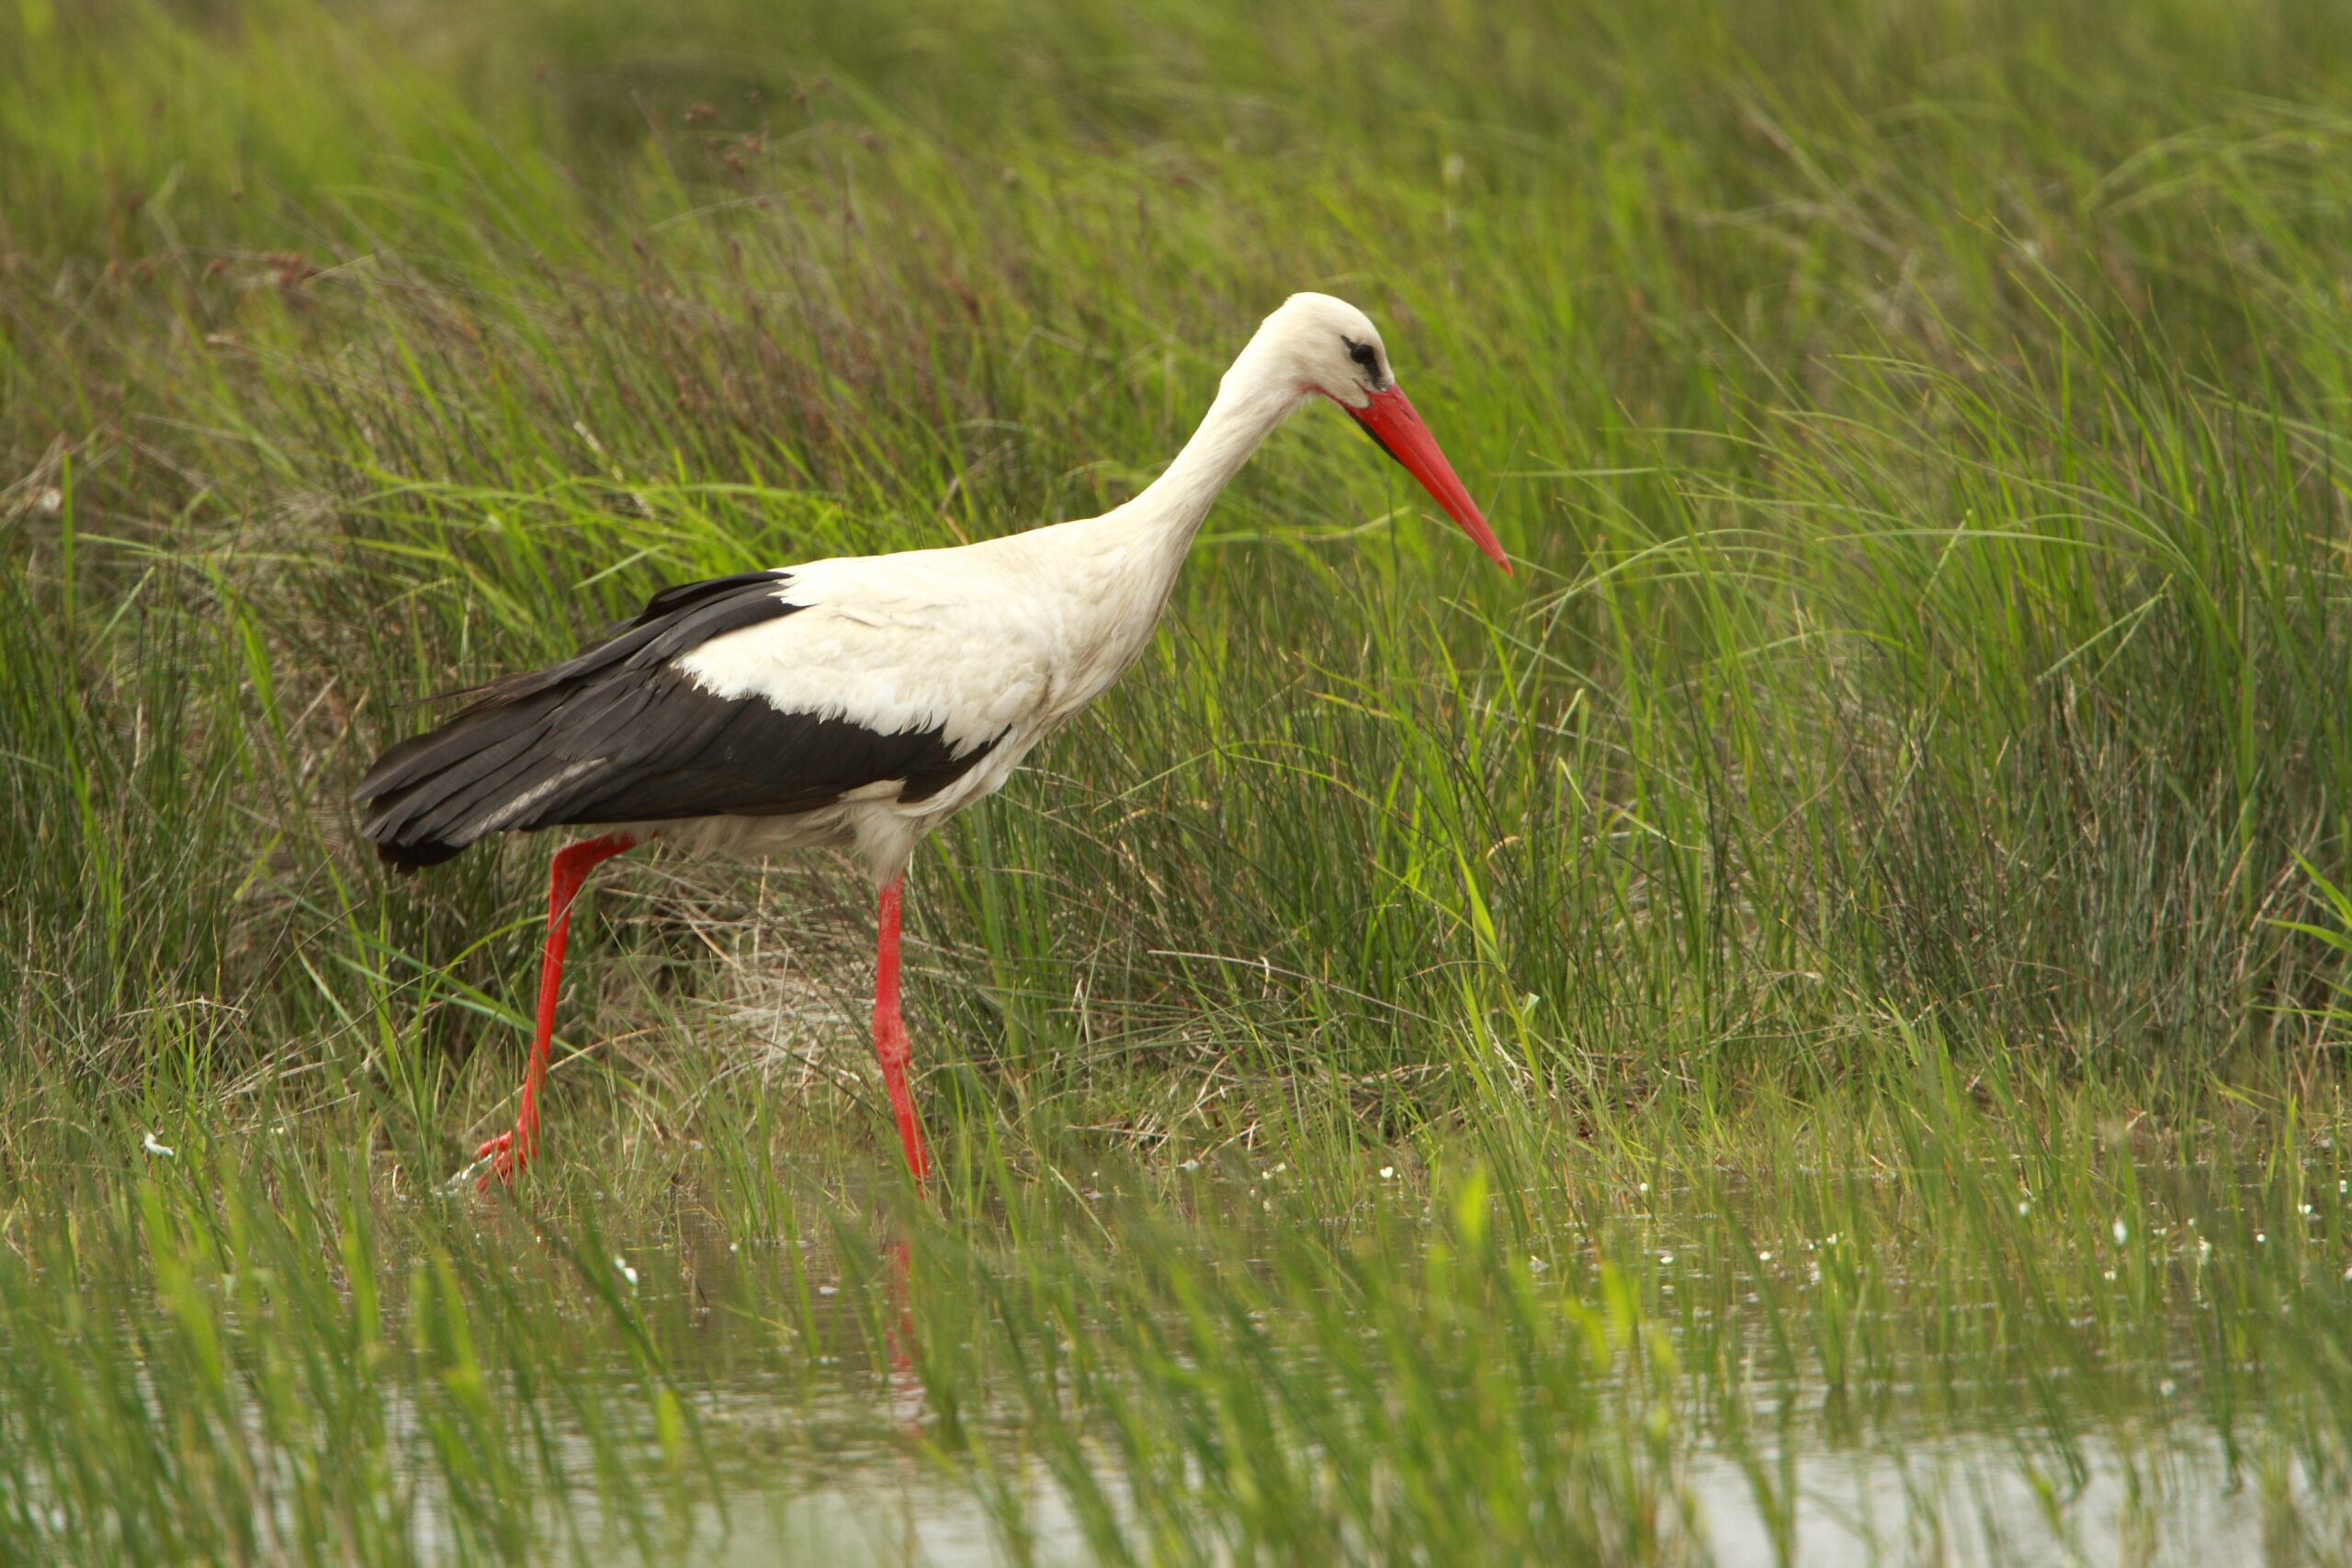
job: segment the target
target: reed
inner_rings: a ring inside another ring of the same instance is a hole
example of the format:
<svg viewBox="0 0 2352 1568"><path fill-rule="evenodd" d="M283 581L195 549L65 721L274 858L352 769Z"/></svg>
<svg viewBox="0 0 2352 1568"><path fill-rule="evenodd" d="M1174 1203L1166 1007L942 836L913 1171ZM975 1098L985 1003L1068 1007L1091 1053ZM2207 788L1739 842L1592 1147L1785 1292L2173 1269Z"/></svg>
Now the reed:
<svg viewBox="0 0 2352 1568"><path fill-rule="evenodd" d="M2296 0L1791 0L1724 7L1018 3L414 5L17 3L0 37L0 1555L52 1562L667 1560L707 1547L910 1556L842 1498L952 1496L1005 1558L1169 1562L1791 1560L1826 1473L1903 1493L1885 1554L2030 1555L2003 1529L2147 1562L2245 1526L2278 1562L2342 1549L2346 855L2345 399L2352 356L2352 17ZM1176 448L1255 318L1299 287L1362 303L1524 573L1493 581L1334 420L1301 417L1221 503L1146 663L918 863L910 906L922 1095L950 1167L933 1207L907 1203L856 1023L864 893L839 867L616 863L579 927L546 1183L487 1209L436 1189L506 1111L535 968L541 843L504 844L396 884L355 842L347 784L429 694L557 654L662 582L820 556L970 539L1114 504ZM2192 1508L2216 1476L2246 1480L2246 1517Z"/></svg>

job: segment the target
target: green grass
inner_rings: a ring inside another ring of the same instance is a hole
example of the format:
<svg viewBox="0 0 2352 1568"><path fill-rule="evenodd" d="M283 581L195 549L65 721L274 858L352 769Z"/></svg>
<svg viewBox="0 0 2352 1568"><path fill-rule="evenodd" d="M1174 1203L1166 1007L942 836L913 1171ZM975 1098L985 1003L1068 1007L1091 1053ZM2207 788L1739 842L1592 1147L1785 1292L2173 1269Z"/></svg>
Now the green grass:
<svg viewBox="0 0 2352 1568"><path fill-rule="evenodd" d="M2098 1100L2054 1096L2029 1134L2006 1075L1967 1082L1927 1036L1890 1032L1909 1079L1799 1111L1782 1105L1640 1156L1611 1157L1555 1134L1521 1167L1427 1138L1371 1161L1306 1135L1201 1163L978 1156L967 1145L932 1204L844 1200L869 1152L805 1138L788 1154L726 1122L682 1168L556 1167L518 1208L416 1189L366 1156L266 1126L147 1154L96 1151L17 1201L0 1288L0 1539L14 1562L652 1560L967 1561L906 1551L954 1511L907 1491L917 1475L965 1495L1007 1561L1483 1562L1705 1561L1713 1522L1731 1514L1788 1562L1837 1470L1876 1465L1917 1487L1890 1559L1980 1529L1968 1461L2041 1500L1994 1517L2017 1562L2065 1561L2064 1545L2117 1540L2123 1562L2177 1561L2221 1539L2278 1562L2335 1561L2352 1526L2346 1159L2293 1131L2122 1123ZM848 1498L864 1529L808 1541L809 1499ZM2198 1502L2240 1517L2220 1539L2185 1527Z"/></svg>
<svg viewBox="0 0 2352 1568"><path fill-rule="evenodd" d="M1779 0L1750 6L888 4L12 4L0 17L0 1554L38 1562L662 1560L803 1528L794 1497L947 1486L1021 1559L1032 1529L1101 1562L1633 1562L1702 1559L1727 1472L1784 1559L1820 1474L1892 1463L1905 1501L1886 1560L2050 1560L1971 1530L2112 1530L2075 1551L2137 1562L2202 1555L2190 1503L2240 1481L2273 1561L2326 1561L2346 1543L2342 1064L2352 870L2345 443L2352 434L2352 15L2297 0ZM1495 575L1336 419L1303 414L1220 503L1146 662L920 860L910 897L922 1100L950 1171L933 1206L904 1194L857 1021L869 912L845 868L615 862L579 931L546 1177L512 1210L434 1194L510 1107L535 965L543 842L508 843L398 884L356 843L347 786L429 694L558 654L662 582L809 557L971 539L1115 504L1173 453L1257 317L1300 287L1360 302L1523 573ZM2025 1514L1942 1492L1943 1441L2025 1488ZM891 1239L912 1244L904 1327L892 1303Z"/></svg>

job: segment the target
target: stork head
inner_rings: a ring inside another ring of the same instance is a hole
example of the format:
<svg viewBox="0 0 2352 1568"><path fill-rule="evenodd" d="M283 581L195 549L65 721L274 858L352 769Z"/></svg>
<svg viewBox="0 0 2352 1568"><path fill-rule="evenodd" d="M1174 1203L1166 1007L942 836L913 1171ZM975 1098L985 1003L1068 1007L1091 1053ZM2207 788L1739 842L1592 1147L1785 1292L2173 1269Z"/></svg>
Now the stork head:
<svg viewBox="0 0 2352 1568"><path fill-rule="evenodd" d="M1291 296L1262 325L1251 348L1265 355L1261 373L1281 378L1300 396L1322 395L1339 405L1386 454L1403 466L1489 558L1509 573L1512 569L1498 540L1396 378L1377 328L1359 309L1329 295L1304 292Z"/></svg>

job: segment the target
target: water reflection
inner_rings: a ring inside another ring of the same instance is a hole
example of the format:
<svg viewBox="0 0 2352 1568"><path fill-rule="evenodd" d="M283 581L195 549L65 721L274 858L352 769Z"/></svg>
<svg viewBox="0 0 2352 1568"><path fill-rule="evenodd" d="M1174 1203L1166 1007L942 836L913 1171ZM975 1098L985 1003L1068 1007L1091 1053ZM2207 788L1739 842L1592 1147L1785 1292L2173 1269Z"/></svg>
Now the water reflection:
<svg viewBox="0 0 2352 1568"><path fill-rule="evenodd" d="M889 1400L895 1420L910 1441L920 1441L926 1410L925 1391L916 1366L917 1333L912 1297L911 1241L902 1231L895 1231L887 1237L881 1248L890 1300L886 1313Z"/></svg>

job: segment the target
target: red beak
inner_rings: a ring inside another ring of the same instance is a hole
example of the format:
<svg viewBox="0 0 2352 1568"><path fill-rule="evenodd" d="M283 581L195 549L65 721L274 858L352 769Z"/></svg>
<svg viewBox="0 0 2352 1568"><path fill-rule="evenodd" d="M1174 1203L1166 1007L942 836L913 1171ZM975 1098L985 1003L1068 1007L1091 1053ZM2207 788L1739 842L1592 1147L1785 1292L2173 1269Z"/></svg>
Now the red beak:
<svg viewBox="0 0 2352 1568"><path fill-rule="evenodd" d="M1513 570L1499 543L1408 399L1399 387L1373 393L1363 408L1343 408L1388 455L1411 473L1486 555L1510 574Z"/></svg>

